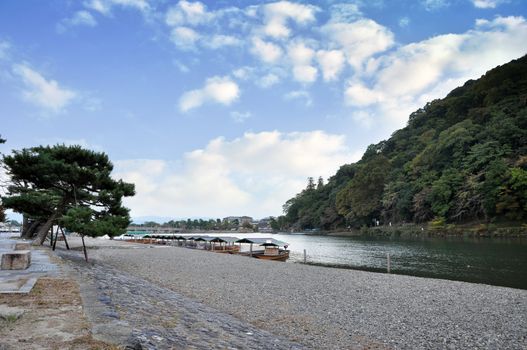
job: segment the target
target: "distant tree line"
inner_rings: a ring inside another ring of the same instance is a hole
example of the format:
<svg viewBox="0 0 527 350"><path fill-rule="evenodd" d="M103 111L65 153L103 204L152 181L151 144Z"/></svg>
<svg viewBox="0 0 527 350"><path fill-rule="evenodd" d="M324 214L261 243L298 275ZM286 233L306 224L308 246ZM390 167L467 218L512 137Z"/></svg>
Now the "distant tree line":
<svg viewBox="0 0 527 350"><path fill-rule="evenodd" d="M161 224L157 222L151 221L146 221L141 224L132 224L136 226L153 227L167 227L188 230L218 231L229 231L233 229L237 229L240 227L240 223L236 220L230 221L218 218L216 219L211 219L207 220L201 219L172 220ZM257 227L248 222L244 222L241 226L242 228L250 230L257 230Z"/></svg>

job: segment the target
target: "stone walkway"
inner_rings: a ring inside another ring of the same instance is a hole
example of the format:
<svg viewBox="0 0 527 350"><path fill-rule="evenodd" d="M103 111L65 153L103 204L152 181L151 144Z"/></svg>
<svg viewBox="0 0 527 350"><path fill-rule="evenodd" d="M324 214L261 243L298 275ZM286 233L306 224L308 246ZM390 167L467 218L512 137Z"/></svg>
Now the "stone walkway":
<svg viewBox="0 0 527 350"><path fill-rule="evenodd" d="M97 261L86 263L78 251L56 250L57 254L64 259L66 269L80 284L85 312L93 327L92 331L95 338L105 341L111 341L126 345L128 349L304 349L302 345L294 343L257 328L230 315L223 313L168 289L162 288L138 277L130 275Z"/></svg>
<svg viewBox="0 0 527 350"><path fill-rule="evenodd" d="M29 293L39 277L48 276L53 276L59 273L59 267L50 260L50 256L48 255L49 247L32 247L31 252L31 263L28 269L22 270L0 270L0 294L9 293ZM6 238L0 238L0 255L7 251L11 251L16 243L24 242L26 241Z"/></svg>

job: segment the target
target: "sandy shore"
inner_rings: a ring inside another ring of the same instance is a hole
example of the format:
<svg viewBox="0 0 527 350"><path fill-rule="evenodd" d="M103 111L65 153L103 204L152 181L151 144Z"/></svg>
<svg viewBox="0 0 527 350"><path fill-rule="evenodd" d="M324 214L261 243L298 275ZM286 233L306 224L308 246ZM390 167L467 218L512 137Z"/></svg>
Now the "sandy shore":
<svg viewBox="0 0 527 350"><path fill-rule="evenodd" d="M527 349L527 291L479 284L328 268L298 264L273 262L175 247L151 247L90 239L89 244L98 246L90 250L90 256L98 263L107 264L194 299L271 332L313 348L362 348L366 347L393 348L493 348ZM116 249L133 246L137 249Z"/></svg>

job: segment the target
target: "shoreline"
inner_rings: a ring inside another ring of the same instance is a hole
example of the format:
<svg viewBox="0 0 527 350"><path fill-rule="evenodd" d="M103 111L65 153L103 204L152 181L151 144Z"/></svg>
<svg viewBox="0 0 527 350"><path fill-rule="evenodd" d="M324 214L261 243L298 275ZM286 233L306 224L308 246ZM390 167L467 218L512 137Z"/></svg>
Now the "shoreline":
<svg viewBox="0 0 527 350"><path fill-rule="evenodd" d="M488 227L485 225L453 225L445 227L429 227L426 225L407 224L409 225L378 226L374 227L364 227L348 231L340 230L333 230L310 232L306 232L303 234L314 235L331 236L354 237L366 236L377 237L424 238L422 237L435 238L448 238L452 237L465 238L527 238L527 226L493 227Z"/></svg>
<svg viewBox="0 0 527 350"><path fill-rule="evenodd" d="M108 265L113 269L145 279L154 285L169 289L277 335L312 348L338 348L374 346L378 348L433 348L449 346L459 347L490 347L518 349L527 347L527 332L523 326L527 321L527 291L518 289L455 281L331 268L300 264L287 264L174 247L152 247L126 243L89 239L89 246L97 245L98 249L90 249L89 253L95 264Z"/></svg>

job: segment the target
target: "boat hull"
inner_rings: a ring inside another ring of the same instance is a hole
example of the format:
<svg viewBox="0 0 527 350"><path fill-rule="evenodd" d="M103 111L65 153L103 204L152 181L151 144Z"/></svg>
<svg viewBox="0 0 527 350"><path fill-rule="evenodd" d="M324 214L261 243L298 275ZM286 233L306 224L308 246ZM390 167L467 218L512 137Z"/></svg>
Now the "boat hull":
<svg viewBox="0 0 527 350"><path fill-rule="evenodd" d="M289 257L289 251L283 251L278 255L271 255L257 254L253 254L253 257L260 259L267 260L277 261L281 261L285 262Z"/></svg>

